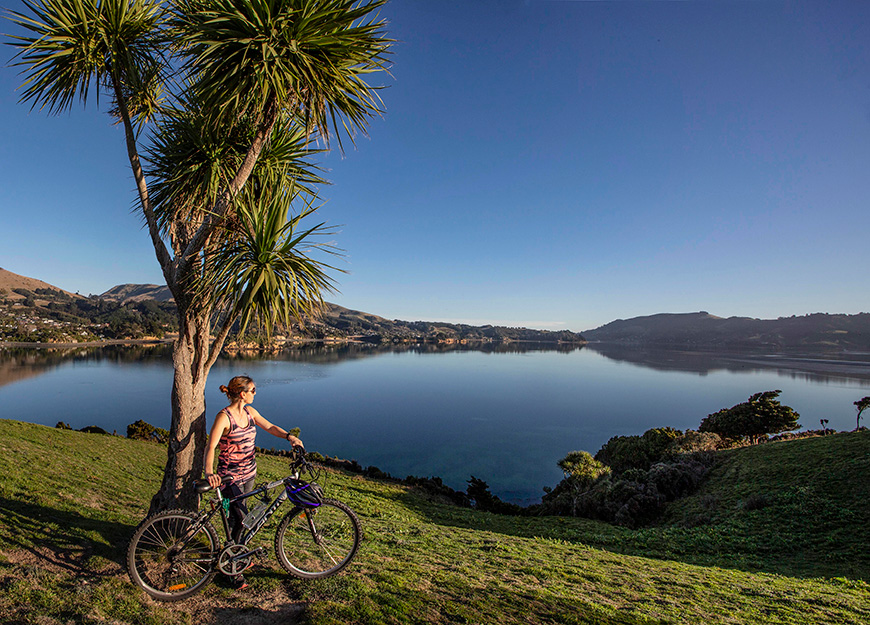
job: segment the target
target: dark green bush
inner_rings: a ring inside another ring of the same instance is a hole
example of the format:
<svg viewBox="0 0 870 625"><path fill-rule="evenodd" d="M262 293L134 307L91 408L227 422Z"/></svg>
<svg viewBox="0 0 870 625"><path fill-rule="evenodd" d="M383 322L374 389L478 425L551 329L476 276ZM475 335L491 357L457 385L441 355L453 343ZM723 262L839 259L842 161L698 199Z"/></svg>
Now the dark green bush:
<svg viewBox="0 0 870 625"><path fill-rule="evenodd" d="M80 432L89 433L109 435L109 432L98 426L93 425L84 427L79 430Z"/></svg>
<svg viewBox="0 0 870 625"><path fill-rule="evenodd" d="M687 495L697 489L706 474L713 457L707 453L701 452L693 454L683 454L668 462L657 462L647 469L631 468L603 477L580 493L568 476L542 498L542 503L534 511L539 514L550 514L593 518L630 527L638 527L652 522L660 513L665 503Z"/></svg>
<svg viewBox="0 0 870 625"><path fill-rule="evenodd" d="M747 511L759 510L764 508L771 504L770 498L766 493L755 493L742 502L743 509Z"/></svg>
<svg viewBox="0 0 870 625"><path fill-rule="evenodd" d="M747 401L709 415L700 423L699 432L713 432L725 439L736 441L746 438L755 443L766 435L795 430L800 427L798 423L799 414L789 407L783 405L776 399L782 391L777 390L753 394Z"/></svg>
<svg viewBox="0 0 870 625"><path fill-rule="evenodd" d="M697 488L707 471L707 467L699 461L689 458L685 458L673 463L660 463L653 465L646 476L646 482L654 486L659 493L664 497L666 501L671 501L691 493Z"/></svg>
<svg viewBox="0 0 870 625"><path fill-rule="evenodd" d="M156 427L140 419L133 423L127 426L127 438L139 440L155 440L162 443L168 440L169 436L169 432L165 429Z"/></svg>
<svg viewBox="0 0 870 625"><path fill-rule="evenodd" d="M466 494L471 504L474 508L499 514L521 514L526 511L518 505L505 502L490 492L488 484L484 481L471 475L467 485Z"/></svg>
<svg viewBox="0 0 870 625"><path fill-rule="evenodd" d="M613 471L618 473L632 468L646 470L653 464L662 460L669 456L671 447L684 436L680 430L669 427L648 429L642 436L619 436L613 437L595 454L595 459L611 467Z"/></svg>

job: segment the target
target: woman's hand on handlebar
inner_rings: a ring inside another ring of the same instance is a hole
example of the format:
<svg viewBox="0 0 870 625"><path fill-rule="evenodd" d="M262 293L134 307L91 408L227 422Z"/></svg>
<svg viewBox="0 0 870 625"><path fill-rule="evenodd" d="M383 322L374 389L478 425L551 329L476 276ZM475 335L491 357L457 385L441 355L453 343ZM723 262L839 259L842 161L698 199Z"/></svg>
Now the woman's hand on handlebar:
<svg viewBox="0 0 870 625"><path fill-rule="evenodd" d="M219 487L222 483L222 478L214 473L206 473L206 479L210 485L214 488Z"/></svg>

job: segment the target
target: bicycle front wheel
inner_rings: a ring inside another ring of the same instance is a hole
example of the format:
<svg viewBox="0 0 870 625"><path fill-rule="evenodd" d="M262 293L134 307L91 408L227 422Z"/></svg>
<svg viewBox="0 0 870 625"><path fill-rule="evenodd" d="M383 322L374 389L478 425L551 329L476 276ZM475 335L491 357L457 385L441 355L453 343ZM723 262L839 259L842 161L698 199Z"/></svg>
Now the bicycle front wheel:
<svg viewBox="0 0 870 625"><path fill-rule="evenodd" d="M361 525L354 512L345 504L336 500L325 499L318 508L295 509L284 518L277 529L275 539L275 552L282 567L292 575L307 579L322 578L336 574L349 564L357 552L361 539Z"/></svg>
<svg viewBox="0 0 870 625"><path fill-rule="evenodd" d="M209 522L197 528L195 515L186 511L172 510L155 514L145 519L135 531L128 547L126 564L130 580L151 596L160 601L174 601L186 598L198 591L214 577L219 541L215 530Z"/></svg>

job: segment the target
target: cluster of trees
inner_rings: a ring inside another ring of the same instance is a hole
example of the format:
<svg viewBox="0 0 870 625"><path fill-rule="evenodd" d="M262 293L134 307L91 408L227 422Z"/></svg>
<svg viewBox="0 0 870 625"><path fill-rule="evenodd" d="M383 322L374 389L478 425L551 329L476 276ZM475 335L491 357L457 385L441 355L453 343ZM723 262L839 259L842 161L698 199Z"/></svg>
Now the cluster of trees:
<svg viewBox="0 0 870 625"><path fill-rule="evenodd" d="M656 517L666 503L693 492L701 482L713 460L711 452L723 444L719 435L688 430L684 432L670 428L654 428L639 436L613 436L594 457L586 451L574 451L558 462L565 476L557 486L545 494L539 507L539 513L587 517L632 527L643 525Z"/></svg>
<svg viewBox="0 0 870 625"><path fill-rule="evenodd" d="M451 491L442 484L424 480L420 486L453 499L458 503L498 513L581 516L633 527L649 523L657 517L666 503L690 494L698 488L714 460L716 450L747 443L758 443L769 436L799 429L799 414L790 407L782 404L777 400L780 390L755 393L746 401L708 415L696 430L682 431L668 427L649 429L641 435L611 437L594 456L585 451L573 451L557 462L565 477L554 489L547 489L541 504L525 508L501 501L490 493L487 483L472 476L465 493ZM861 414L870 408L870 395L854 402L857 413L856 429L860 429Z"/></svg>
<svg viewBox="0 0 870 625"><path fill-rule="evenodd" d="M647 523L656 517L666 503L693 492L702 481L712 461L714 450L744 441L755 443L768 435L797 429L799 415L792 408L783 405L776 399L782 391L776 390L754 394L747 401L709 415L703 419L697 431L682 431L667 427L647 430L642 436L613 436L594 456L584 451L572 452L558 462L566 477L544 496L540 508L541 513L589 517L633 527Z"/></svg>

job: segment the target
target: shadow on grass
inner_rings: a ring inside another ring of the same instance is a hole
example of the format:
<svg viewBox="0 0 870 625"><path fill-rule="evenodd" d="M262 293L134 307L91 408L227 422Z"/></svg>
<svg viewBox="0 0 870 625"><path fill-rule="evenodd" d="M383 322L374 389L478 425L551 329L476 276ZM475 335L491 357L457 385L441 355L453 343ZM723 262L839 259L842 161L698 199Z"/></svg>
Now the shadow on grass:
<svg viewBox="0 0 870 625"><path fill-rule="evenodd" d="M28 553L35 564L45 564L77 574L101 576L118 574L117 570L94 570L87 565L91 557L97 556L113 562L122 568L127 543L135 528L131 525L90 517L78 512L47 507L30 502L0 497L0 541L10 549Z"/></svg>

